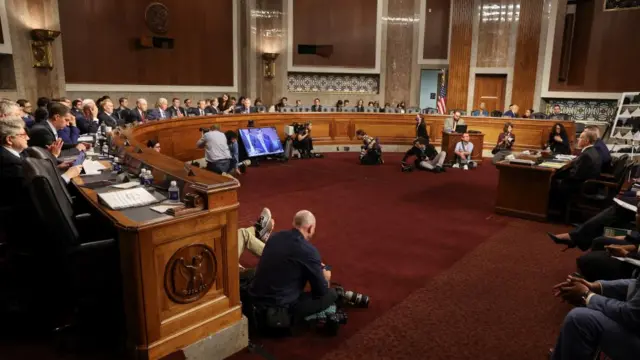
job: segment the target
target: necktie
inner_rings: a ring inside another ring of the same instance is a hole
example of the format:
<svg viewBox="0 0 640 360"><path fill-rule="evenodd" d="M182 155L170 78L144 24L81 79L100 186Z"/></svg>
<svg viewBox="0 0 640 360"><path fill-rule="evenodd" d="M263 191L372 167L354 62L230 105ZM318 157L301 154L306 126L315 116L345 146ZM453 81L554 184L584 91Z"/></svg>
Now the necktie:
<svg viewBox="0 0 640 360"><path fill-rule="evenodd" d="M165 119L165 115L163 110L161 108L160 111L160 117L161 119Z"/></svg>
<svg viewBox="0 0 640 360"><path fill-rule="evenodd" d="M203 114L204 116L204 113L202 109L199 109L201 117Z"/></svg>
<svg viewBox="0 0 640 360"><path fill-rule="evenodd" d="M139 110L141 122L144 122L145 120L144 112L140 110Z"/></svg>

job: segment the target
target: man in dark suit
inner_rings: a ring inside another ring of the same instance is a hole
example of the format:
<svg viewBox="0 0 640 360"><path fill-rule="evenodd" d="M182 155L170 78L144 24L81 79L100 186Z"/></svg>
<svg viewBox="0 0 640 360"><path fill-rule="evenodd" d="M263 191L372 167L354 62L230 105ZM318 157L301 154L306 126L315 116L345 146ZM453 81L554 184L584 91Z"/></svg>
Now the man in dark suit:
<svg viewBox="0 0 640 360"><path fill-rule="evenodd" d="M169 118L169 114L167 110L168 104L167 99L163 98L159 98L157 102L157 107L149 111L147 115L148 120L162 120L167 119Z"/></svg>
<svg viewBox="0 0 640 360"><path fill-rule="evenodd" d="M76 118L83 116L83 103L82 99L76 99L72 101L71 112Z"/></svg>
<svg viewBox="0 0 640 360"><path fill-rule="evenodd" d="M278 149L277 145L274 143L274 139L273 139L266 133L259 130L259 136L261 136L265 145L267 153L273 153L277 151Z"/></svg>
<svg viewBox="0 0 640 360"><path fill-rule="evenodd" d="M206 107L206 104L204 100L199 100L196 108L192 108L190 114L193 116L202 116L209 115L211 114L210 109Z"/></svg>
<svg viewBox="0 0 640 360"><path fill-rule="evenodd" d="M81 135L84 134L93 134L97 133L99 128L98 109L94 101L89 101L84 104L82 116L76 117L76 123Z"/></svg>
<svg viewBox="0 0 640 360"><path fill-rule="evenodd" d="M0 119L0 188L6 189L0 197L0 207L12 206L17 203L19 191L22 187L23 176L22 165L23 150L27 148L29 137L24 127L24 122L20 117L10 116Z"/></svg>
<svg viewBox="0 0 640 360"><path fill-rule="evenodd" d="M147 100L141 98L136 101L136 106L134 109L130 109L126 123L130 123L139 122L143 123L147 121Z"/></svg>
<svg viewBox="0 0 640 360"><path fill-rule="evenodd" d="M511 104L509 107L509 111L508 109L503 115L503 117L507 117L516 118L518 117L519 106L515 104Z"/></svg>
<svg viewBox="0 0 640 360"><path fill-rule="evenodd" d="M582 149L581 154L570 163L569 167L557 172L554 176L554 180L550 200L554 205L553 207L562 209L568 198L576 191L580 191L582 182L592 179L596 179L600 176L602 165L598 151L594 146L598 138L597 134L594 130L586 129L580 135L578 142L578 147Z"/></svg>
<svg viewBox="0 0 640 360"><path fill-rule="evenodd" d="M118 126L123 126L125 123L125 121L118 118L117 114L114 111L114 107L113 102L109 99L105 99L102 103L103 110L98 114L99 124L101 125L104 123L108 127L114 128Z"/></svg>
<svg viewBox="0 0 640 360"><path fill-rule="evenodd" d="M172 106L167 109L170 118L179 117L184 117L186 113L184 108L180 106L180 99L176 98L172 98Z"/></svg>
<svg viewBox="0 0 640 360"><path fill-rule="evenodd" d="M29 138L30 136L29 146L36 146L48 149L58 141L58 136L57 131L65 128L69 124L70 110L67 106L59 103L52 103L49 107L49 120L34 125L30 131ZM62 150L78 149L75 151L67 151L64 155L70 155L77 154L77 151L83 151L87 149L84 144L62 144Z"/></svg>
<svg viewBox="0 0 640 360"><path fill-rule="evenodd" d="M131 110L128 107L128 98L124 97L120 97L122 98L119 98L119 106L114 112L116 116L119 120L119 124L120 122L125 123L128 116L128 112Z"/></svg>
<svg viewBox="0 0 640 360"><path fill-rule="evenodd" d="M213 98L211 101L211 105L210 106L206 106L205 109L208 115L209 114L216 115L220 113L219 106L219 102L217 98Z"/></svg>
<svg viewBox="0 0 640 360"><path fill-rule="evenodd" d="M322 110L322 105L321 107L319 98L315 98L314 101L314 105L312 105L311 110L313 112L321 112Z"/></svg>
<svg viewBox="0 0 640 360"><path fill-rule="evenodd" d="M249 132L249 139L253 152L252 156L265 153L267 151L263 142L262 141L261 135L259 136L260 129L259 131L259 129L253 130L255 129L251 129Z"/></svg>
<svg viewBox="0 0 640 360"><path fill-rule="evenodd" d="M251 99L247 97L242 99L241 105L237 107L234 113L239 114L244 114L254 113L258 112L253 108L251 106Z"/></svg>
<svg viewBox="0 0 640 360"><path fill-rule="evenodd" d="M192 106L192 100L188 98L187 98L185 99L184 100L184 105L185 113L186 115L193 114L195 109L196 108Z"/></svg>

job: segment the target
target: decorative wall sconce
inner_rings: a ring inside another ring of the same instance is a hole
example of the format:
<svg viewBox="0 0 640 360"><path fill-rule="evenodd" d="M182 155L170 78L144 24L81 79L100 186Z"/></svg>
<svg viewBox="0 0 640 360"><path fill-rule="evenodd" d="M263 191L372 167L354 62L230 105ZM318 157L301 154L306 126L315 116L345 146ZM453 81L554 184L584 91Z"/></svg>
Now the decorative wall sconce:
<svg viewBox="0 0 640 360"><path fill-rule="evenodd" d="M263 53L262 56L264 63L264 70L263 74L265 78L272 79L275 77L275 60L278 58L279 54L277 53Z"/></svg>
<svg viewBox="0 0 640 360"><path fill-rule="evenodd" d="M33 29L30 33L32 39L31 44L31 49L33 65L34 68L42 68L51 69L53 68L52 53L52 43L61 33L60 31L40 29Z"/></svg>

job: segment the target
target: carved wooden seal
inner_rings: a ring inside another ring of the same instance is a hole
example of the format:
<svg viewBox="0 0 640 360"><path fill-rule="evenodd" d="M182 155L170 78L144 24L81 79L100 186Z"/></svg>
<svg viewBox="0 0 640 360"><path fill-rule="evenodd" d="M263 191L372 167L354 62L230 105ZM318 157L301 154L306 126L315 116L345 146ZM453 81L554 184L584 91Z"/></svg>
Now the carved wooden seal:
<svg viewBox="0 0 640 360"><path fill-rule="evenodd" d="M169 13L168 8L162 3L155 2L148 5L145 11L145 20L146 24L150 31L159 34L164 34L168 31L168 27Z"/></svg>
<svg viewBox="0 0 640 360"><path fill-rule="evenodd" d="M215 281L217 265L217 261L214 252L209 246L202 244L193 244L181 248L177 250L166 265L164 278L165 290L169 298L174 302L184 304L196 301L203 297L210 289Z"/></svg>

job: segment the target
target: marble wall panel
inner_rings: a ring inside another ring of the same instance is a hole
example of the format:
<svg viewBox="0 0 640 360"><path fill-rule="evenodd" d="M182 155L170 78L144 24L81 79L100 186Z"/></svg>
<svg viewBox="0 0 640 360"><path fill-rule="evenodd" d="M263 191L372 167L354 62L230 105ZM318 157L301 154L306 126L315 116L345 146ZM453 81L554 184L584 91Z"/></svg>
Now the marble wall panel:
<svg viewBox="0 0 640 360"><path fill-rule="evenodd" d="M417 0L388 0L387 14L383 19L383 23L386 28L386 51L382 53L386 60L386 66L381 68L385 73L384 102L396 104L402 101L408 102L416 96L411 97L412 77L416 77L419 82L419 75L412 74L413 67L415 61L414 50L415 25L419 22L419 17L415 12Z"/></svg>

